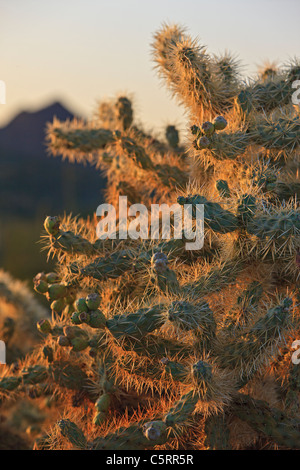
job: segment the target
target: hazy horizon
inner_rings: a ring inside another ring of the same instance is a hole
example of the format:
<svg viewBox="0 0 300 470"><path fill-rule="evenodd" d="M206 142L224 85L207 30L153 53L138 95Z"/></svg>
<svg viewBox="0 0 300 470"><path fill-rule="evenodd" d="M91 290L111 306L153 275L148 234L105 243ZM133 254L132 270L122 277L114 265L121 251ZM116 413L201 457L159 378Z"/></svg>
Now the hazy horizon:
<svg viewBox="0 0 300 470"><path fill-rule="evenodd" d="M6 82L6 105L0 105L0 126L4 125L22 110L34 111L57 100L74 112L86 117L91 116L99 100L112 97L121 92L128 93L134 97L137 120L159 131L166 123L175 123L181 127L184 122L184 114L157 77L151 58L151 45L153 34L165 22L184 25L193 37L197 36L211 53L222 52L227 49L236 55L244 66L245 76L253 74L258 66L265 60L284 62L299 55L299 33L300 3L295 0L254 0L250 3L233 0L223 2L219 0L203 1L154 0L148 4L134 0L113 0L109 2L86 0L66 0L62 3L57 0L48 3L35 0L2 0L0 26L0 56L1 62L0 79Z"/></svg>

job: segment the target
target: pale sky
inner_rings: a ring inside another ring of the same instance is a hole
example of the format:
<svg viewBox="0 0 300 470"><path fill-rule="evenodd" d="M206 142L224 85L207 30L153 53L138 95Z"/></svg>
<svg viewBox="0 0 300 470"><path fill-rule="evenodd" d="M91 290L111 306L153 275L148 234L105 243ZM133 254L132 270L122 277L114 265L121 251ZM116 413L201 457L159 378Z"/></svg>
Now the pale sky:
<svg viewBox="0 0 300 470"><path fill-rule="evenodd" d="M177 123L179 127L184 126L184 114L160 82L153 68L150 46L153 34L163 22L175 22L187 27L192 36L198 36L210 52L216 53L229 50L237 55L245 66L245 74L256 72L256 65L266 60L285 62L290 58L300 55L300 0L151 0L19 0L0 0L0 80L6 81L6 105L0 105L0 126L4 124L21 110L34 110L58 100L74 111L88 117L93 113L96 101L123 92L134 94L137 117L145 124L161 131L166 123Z"/></svg>

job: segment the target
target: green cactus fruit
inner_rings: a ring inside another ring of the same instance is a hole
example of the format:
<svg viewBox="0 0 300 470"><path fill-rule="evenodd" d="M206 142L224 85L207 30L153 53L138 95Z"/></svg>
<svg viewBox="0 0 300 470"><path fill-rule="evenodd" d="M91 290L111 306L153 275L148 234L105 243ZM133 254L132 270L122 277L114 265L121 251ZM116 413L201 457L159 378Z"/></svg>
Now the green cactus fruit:
<svg viewBox="0 0 300 470"><path fill-rule="evenodd" d="M158 252L154 253L151 259L151 264L154 266L157 262L161 262L165 264L168 264L168 258L166 254L162 252Z"/></svg>
<svg viewBox="0 0 300 470"><path fill-rule="evenodd" d="M205 149L209 147L210 143L211 143L208 137L206 136L201 136L197 141L197 146L199 150Z"/></svg>
<svg viewBox="0 0 300 470"><path fill-rule="evenodd" d="M101 297L96 293L92 293L88 295L85 300L86 300L86 304L89 310L97 310L100 305L101 299Z"/></svg>
<svg viewBox="0 0 300 470"><path fill-rule="evenodd" d="M78 298L75 303L75 307L76 311L80 313L82 312L86 312L88 311L88 307L86 303L86 299L84 298Z"/></svg>
<svg viewBox="0 0 300 470"><path fill-rule="evenodd" d="M46 277L44 273L38 273L34 278L33 280L34 284L34 288L38 293L45 294L48 290L48 285Z"/></svg>
<svg viewBox="0 0 300 470"><path fill-rule="evenodd" d="M160 290L165 293L169 292L170 293L179 293L180 288L175 271L168 268L164 261L159 259L156 262L152 269L153 278L152 279Z"/></svg>
<svg viewBox="0 0 300 470"><path fill-rule="evenodd" d="M156 261L153 266L153 270L157 273L165 273L168 268L165 262L161 259L160 259Z"/></svg>
<svg viewBox="0 0 300 470"><path fill-rule="evenodd" d="M40 332L47 335L48 334L52 331L52 328L50 322L46 319L42 319L37 322L37 327Z"/></svg>
<svg viewBox="0 0 300 470"><path fill-rule="evenodd" d="M194 125L193 124L190 128L192 135L196 135L197 136L200 132L200 130L198 126Z"/></svg>
<svg viewBox="0 0 300 470"><path fill-rule="evenodd" d="M203 132L204 132L207 137L211 137L214 133L215 132L215 128L213 124L211 122L207 121L203 123L201 127Z"/></svg>
<svg viewBox="0 0 300 470"><path fill-rule="evenodd" d="M143 426L143 433L148 440L151 441L155 441L159 442L163 441L167 439L167 429L166 424L162 421L150 421L152 422L145 423Z"/></svg>
<svg viewBox="0 0 300 470"><path fill-rule="evenodd" d="M72 350L75 352L79 352L85 350L89 345L89 340L83 336L79 336L81 337L76 337L71 340Z"/></svg>
<svg viewBox="0 0 300 470"><path fill-rule="evenodd" d="M39 272L41 273L37 273L33 280L34 281L43 281L47 283L48 283L47 278L47 274L46 276L45 272Z"/></svg>
<svg viewBox="0 0 300 470"><path fill-rule="evenodd" d="M214 119L213 124L216 131L220 131L224 130L227 126L227 122L225 118L221 116L218 116Z"/></svg>
<svg viewBox="0 0 300 470"><path fill-rule="evenodd" d="M81 335L83 331L82 329L76 326L65 326L63 329L64 334L68 339L72 339L79 335Z"/></svg>
<svg viewBox="0 0 300 470"><path fill-rule="evenodd" d="M111 402L111 398L109 394L106 393L99 397L95 403L95 407L98 412L107 412L109 408Z"/></svg>
<svg viewBox="0 0 300 470"><path fill-rule="evenodd" d="M49 286L47 296L48 300L51 301L57 300L66 296L67 292L67 288L65 285L61 284L52 284L50 285Z"/></svg>
<svg viewBox="0 0 300 470"><path fill-rule="evenodd" d="M64 334L69 341L72 347L73 351L77 352L81 351L85 349L89 346L89 339L88 335L84 330L77 326L68 326L64 327Z"/></svg>
<svg viewBox="0 0 300 470"><path fill-rule="evenodd" d="M85 312L81 312L79 315L79 319L81 323L87 323L88 325L90 318L90 313Z"/></svg>
<svg viewBox="0 0 300 470"><path fill-rule="evenodd" d="M41 294L43 294L47 293L48 289L48 284L46 282L42 281L39 281L34 283L34 287L35 291Z"/></svg>
<svg viewBox="0 0 300 470"><path fill-rule="evenodd" d="M90 327L95 328L104 328L106 325L106 318L104 314L98 309L97 310L89 312L89 320L86 322Z"/></svg>
<svg viewBox="0 0 300 470"><path fill-rule="evenodd" d="M57 313L61 313L65 307L66 305L64 298L59 298L61 299L55 300L53 301L50 306L51 310Z"/></svg>
<svg viewBox="0 0 300 470"><path fill-rule="evenodd" d="M59 280L59 276L56 273L52 272L46 274L46 280L48 284L54 284L58 283L60 279Z"/></svg>
<svg viewBox="0 0 300 470"><path fill-rule="evenodd" d="M78 312L74 312L71 317L71 322L75 325L80 325L82 323L79 317L80 317L80 313Z"/></svg>
<svg viewBox="0 0 300 470"><path fill-rule="evenodd" d="M59 218L55 216L55 217L48 216L45 220L44 223L44 227L48 234L52 236L56 236L59 232L60 228L60 220Z"/></svg>

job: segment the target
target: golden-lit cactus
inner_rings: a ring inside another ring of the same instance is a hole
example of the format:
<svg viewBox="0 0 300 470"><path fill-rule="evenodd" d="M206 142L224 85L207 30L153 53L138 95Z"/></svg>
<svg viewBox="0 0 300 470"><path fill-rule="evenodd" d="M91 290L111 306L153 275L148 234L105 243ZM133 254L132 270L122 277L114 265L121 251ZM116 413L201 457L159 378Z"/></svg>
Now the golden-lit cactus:
<svg viewBox="0 0 300 470"><path fill-rule="evenodd" d="M54 417L47 433L37 437L35 449L160 449L299 448L299 373L291 364L292 344L300 332L299 313L300 223L298 167L299 161L299 110L291 103L292 81L300 76L296 61L282 69L266 70L253 80L241 81L239 62L228 53L218 57L210 54L178 26L165 25L154 36L153 55L159 73L173 93L189 111L188 138L184 146L174 125L168 125L165 135L167 142L151 135L135 124L132 102L125 95L99 105L96 117L90 122L53 122L48 128L49 152L76 161L87 162L106 173L108 179L107 200L118 208L118 196L128 195L128 204L190 204L195 219L198 204L204 204L205 241L202 250L186 251L185 240L176 238L148 240L121 239L116 225L116 239L99 240L96 235L97 219L46 217L43 238L48 254L57 258L57 273L40 273L34 280L35 290L49 299L53 317L37 322L43 342L21 365L18 371L8 370L0 380L0 390L4 401L34 385L44 399L50 389L56 398ZM63 408L65 397L78 404Z"/></svg>

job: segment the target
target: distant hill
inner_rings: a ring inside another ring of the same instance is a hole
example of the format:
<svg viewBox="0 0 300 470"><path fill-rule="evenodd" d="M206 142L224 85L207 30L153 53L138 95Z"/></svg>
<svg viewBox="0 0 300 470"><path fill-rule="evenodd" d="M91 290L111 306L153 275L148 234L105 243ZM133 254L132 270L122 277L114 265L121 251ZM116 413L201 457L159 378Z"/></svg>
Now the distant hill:
<svg viewBox="0 0 300 470"><path fill-rule="evenodd" d="M103 200L102 193L106 183L105 178L94 169L83 165L64 162L58 157L54 158L47 155L45 143L45 130L47 122L52 122L55 116L62 121L75 116L58 101L50 105L35 112L21 112L7 125L0 129L0 216L10 216L43 217L44 215L69 213L87 215L92 214Z"/></svg>

